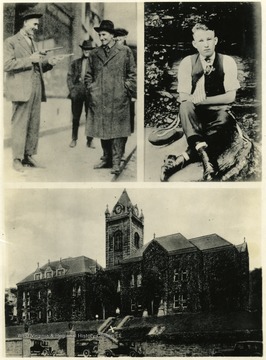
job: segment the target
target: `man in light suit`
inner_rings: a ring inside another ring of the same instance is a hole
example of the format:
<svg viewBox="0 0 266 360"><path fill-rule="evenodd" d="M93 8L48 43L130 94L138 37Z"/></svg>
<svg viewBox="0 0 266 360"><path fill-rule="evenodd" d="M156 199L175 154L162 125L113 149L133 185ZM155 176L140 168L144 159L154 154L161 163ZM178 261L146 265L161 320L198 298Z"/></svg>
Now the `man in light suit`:
<svg viewBox="0 0 266 360"><path fill-rule="evenodd" d="M22 15L23 26L17 34L6 39L4 45L4 70L6 73L6 94L7 100L11 100L13 104L12 123L12 141L13 167L16 171L23 172L24 167L36 167L37 165L32 156L37 153L38 140L39 136L40 117L41 101L46 101L43 77L42 73L52 69L54 65L58 62L58 58L45 59L46 52L38 52L34 37L35 33L38 29L39 23L39 18L43 15L38 13L28 12Z"/></svg>
<svg viewBox="0 0 266 360"><path fill-rule="evenodd" d="M88 108L89 104L84 83L84 78L87 70L87 66L90 53L93 48L92 44L90 40L84 40L82 45L78 45L82 48L82 57L75 60L71 63L67 76L67 83L70 94L68 95L71 100L72 117L72 140L69 146L72 148L76 146L78 137L78 133L80 118L84 104L86 116L87 119ZM93 139L92 137L87 136L87 147L94 148Z"/></svg>

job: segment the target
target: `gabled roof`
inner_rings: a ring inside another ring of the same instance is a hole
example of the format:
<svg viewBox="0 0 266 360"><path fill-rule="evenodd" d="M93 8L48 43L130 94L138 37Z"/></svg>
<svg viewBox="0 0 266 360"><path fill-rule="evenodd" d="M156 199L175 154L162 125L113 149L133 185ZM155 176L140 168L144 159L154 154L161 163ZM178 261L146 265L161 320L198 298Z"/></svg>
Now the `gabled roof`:
<svg viewBox="0 0 266 360"><path fill-rule="evenodd" d="M243 253L241 252L246 252L247 250L247 243L245 242L241 243L243 244L236 245L236 249L237 247L238 252Z"/></svg>
<svg viewBox="0 0 266 360"><path fill-rule="evenodd" d="M206 235L190 239L189 240L190 242L200 250L203 251L211 250L221 248L228 247L232 247L233 245L229 242L218 235L216 234L209 234L211 235Z"/></svg>
<svg viewBox="0 0 266 360"><path fill-rule="evenodd" d="M175 252L191 251L196 251L195 247L181 234L179 233L169 235L165 236L156 238L154 240L158 242L166 251L170 253Z"/></svg>
<svg viewBox="0 0 266 360"><path fill-rule="evenodd" d="M178 233L174 234L155 238L146 244L140 249L139 249L133 254L129 256L123 260L123 263L132 262L141 260L144 252L150 245L154 241L156 242L165 249L168 253L181 252L186 252L197 251L197 250L182 234Z"/></svg>
<svg viewBox="0 0 266 360"><path fill-rule="evenodd" d="M61 268L60 263L62 267L66 269L66 271L65 275L69 276L70 275L82 274L83 273L95 274L96 270L96 267L101 268L97 263L96 261L87 257L83 256L78 256L80 257L73 257L75 258L70 257L65 259L54 261L49 262L44 265L45 266L40 267L35 271L33 272L24 279L17 284L20 284L25 282L34 281L34 274L40 272L44 273L45 269L49 267L49 266L53 269L59 269Z"/></svg>

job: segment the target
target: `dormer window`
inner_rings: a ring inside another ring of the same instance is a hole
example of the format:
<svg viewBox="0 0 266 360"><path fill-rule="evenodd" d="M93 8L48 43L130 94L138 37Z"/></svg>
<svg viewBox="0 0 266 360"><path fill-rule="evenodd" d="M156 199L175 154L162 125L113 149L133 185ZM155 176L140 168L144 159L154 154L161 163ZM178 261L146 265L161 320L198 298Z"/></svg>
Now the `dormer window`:
<svg viewBox="0 0 266 360"><path fill-rule="evenodd" d="M47 271L46 274L46 278L52 278L52 271Z"/></svg>
<svg viewBox="0 0 266 360"><path fill-rule="evenodd" d="M34 276L34 280L40 280L41 278L41 273L35 273Z"/></svg>
<svg viewBox="0 0 266 360"><path fill-rule="evenodd" d="M65 270L63 269L58 269L57 272L57 276L63 276L65 274Z"/></svg>

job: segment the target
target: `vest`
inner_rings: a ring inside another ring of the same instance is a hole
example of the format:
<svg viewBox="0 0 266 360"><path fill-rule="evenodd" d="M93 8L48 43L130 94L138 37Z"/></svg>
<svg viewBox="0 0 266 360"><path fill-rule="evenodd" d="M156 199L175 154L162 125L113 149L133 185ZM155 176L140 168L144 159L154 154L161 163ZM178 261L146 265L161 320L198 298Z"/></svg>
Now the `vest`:
<svg viewBox="0 0 266 360"><path fill-rule="evenodd" d="M224 85L223 84L224 80L223 59L223 55L218 53L217 52L214 60L213 65L214 70L210 74L205 76L205 90L206 96L213 96L225 93ZM204 71L200 59L199 54L191 55L192 71L192 95L195 89L196 84L199 79L204 73Z"/></svg>

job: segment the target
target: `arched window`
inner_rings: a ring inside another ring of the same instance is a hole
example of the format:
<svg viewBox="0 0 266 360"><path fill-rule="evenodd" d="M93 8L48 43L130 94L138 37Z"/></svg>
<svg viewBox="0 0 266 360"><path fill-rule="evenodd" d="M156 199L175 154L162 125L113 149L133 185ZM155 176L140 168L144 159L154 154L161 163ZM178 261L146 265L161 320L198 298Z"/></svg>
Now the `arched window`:
<svg viewBox="0 0 266 360"><path fill-rule="evenodd" d="M114 251L122 251L122 233L121 231L117 231L114 236Z"/></svg>
<svg viewBox="0 0 266 360"><path fill-rule="evenodd" d="M137 249L139 249L140 245L140 237L138 233L136 232L135 231L134 238L134 244Z"/></svg>

